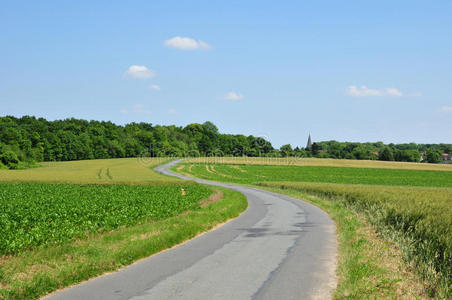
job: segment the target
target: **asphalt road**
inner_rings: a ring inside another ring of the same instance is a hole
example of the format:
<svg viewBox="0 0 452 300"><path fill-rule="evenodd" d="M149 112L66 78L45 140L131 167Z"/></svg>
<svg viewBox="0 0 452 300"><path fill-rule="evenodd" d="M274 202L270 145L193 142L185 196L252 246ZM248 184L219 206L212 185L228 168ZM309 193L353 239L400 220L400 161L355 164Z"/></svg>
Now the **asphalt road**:
<svg viewBox="0 0 452 300"><path fill-rule="evenodd" d="M253 188L195 179L199 183L226 187L243 193L248 199L249 207L242 215L220 227L176 247L152 256L111 274L104 275L50 295L46 299L209 299L329 299L336 285L336 240L334 223L325 212L310 204L290 197ZM169 171L168 167L176 163L176 161L155 169L162 173L187 179L192 179Z"/></svg>

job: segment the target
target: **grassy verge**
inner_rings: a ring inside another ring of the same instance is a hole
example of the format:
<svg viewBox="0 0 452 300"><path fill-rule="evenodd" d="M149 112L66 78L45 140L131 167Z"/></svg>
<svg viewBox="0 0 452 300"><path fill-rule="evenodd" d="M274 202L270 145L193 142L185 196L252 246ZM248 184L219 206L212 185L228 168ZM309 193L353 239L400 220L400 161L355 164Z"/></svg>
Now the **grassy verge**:
<svg viewBox="0 0 452 300"><path fill-rule="evenodd" d="M80 240L51 247L45 247L23 252L16 255L0 257L0 299L30 299L37 298L50 292L82 281L107 272L116 270L133 262L178 244L212 228L216 225L237 216L248 207L245 197L239 193L226 189L218 188L222 193L223 197L222 201L208 201L209 205L202 205L207 201L201 201L199 208L186 211L180 215L157 221L151 221L109 232L91 234L87 239Z"/></svg>
<svg viewBox="0 0 452 300"><path fill-rule="evenodd" d="M421 278L413 273L412 268L403 262L401 250L395 243L385 240L377 233L375 228L363 217L347 208L341 202L334 202L328 199L291 189L286 189L264 186L255 186L274 192L288 195L312 203L327 212L335 221L337 228L339 251L338 273L339 281L334 295L334 299L375 299L379 298L400 299L423 299L428 298Z"/></svg>

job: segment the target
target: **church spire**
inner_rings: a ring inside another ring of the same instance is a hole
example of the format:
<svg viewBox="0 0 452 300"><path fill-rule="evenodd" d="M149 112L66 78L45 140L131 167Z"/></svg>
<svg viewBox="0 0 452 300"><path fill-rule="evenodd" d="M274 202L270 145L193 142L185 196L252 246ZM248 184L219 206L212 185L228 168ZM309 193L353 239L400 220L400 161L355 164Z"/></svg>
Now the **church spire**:
<svg viewBox="0 0 452 300"><path fill-rule="evenodd" d="M306 149L311 150L312 146L312 143L310 133L308 139Z"/></svg>

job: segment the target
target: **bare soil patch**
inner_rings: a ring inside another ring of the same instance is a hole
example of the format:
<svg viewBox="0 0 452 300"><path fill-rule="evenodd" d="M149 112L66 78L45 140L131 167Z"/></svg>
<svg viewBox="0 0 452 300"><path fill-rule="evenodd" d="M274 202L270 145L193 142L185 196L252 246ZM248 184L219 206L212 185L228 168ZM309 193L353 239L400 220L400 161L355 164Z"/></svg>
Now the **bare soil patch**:
<svg viewBox="0 0 452 300"><path fill-rule="evenodd" d="M200 205L201 207L205 207L211 204L215 203L219 201L223 198L223 193L219 190L215 190L213 194L208 197L209 198L200 200Z"/></svg>

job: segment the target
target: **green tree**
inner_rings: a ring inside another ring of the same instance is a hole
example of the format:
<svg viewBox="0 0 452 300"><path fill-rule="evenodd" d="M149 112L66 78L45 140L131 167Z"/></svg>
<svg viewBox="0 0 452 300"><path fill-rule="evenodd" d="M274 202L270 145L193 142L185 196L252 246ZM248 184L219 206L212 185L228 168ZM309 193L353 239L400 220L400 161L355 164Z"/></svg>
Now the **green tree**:
<svg viewBox="0 0 452 300"><path fill-rule="evenodd" d="M6 151L0 155L0 160L2 163L2 164L6 166L10 169L16 169L18 168L19 160L17 156L13 151L8 150Z"/></svg>
<svg viewBox="0 0 452 300"><path fill-rule="evenodd" d="M212 123L213 122L207 121L203 123L202 126L205 132L207 132L213 134L218 134L218 130L217 126Z"/></svg>
<svg viewBox="0 0 452 300"><path fill-rule="evenodd" d="M437 163L441 162L441 153L438 151L432 150L434 149L428 148L426 154L426 161L429 163Z"/></svg>
<svg viewBox="0 0 452 300"><path fill-rule="evenodd" d="M379 160L386 161L392 161L394 160L394 156L392 151L389 147L385 147L379 154Z"/></svg>
<svg viewBox="0 0 452 300"><path fill-rule="evenodd" d="M410 149L402 150L398 150L398 148L395 152L394 158L396 161L409 162L419 162L420 160L420 154L418 150L408 150Z"/></svg>
<svg viewBox="0 0 452 300"><path fill-rule="evenodd" d="M284 157L288 157L293 155L293 150L290 144L284 144L286 145L282 145L280 148L281 155Z"/></svg>
<svg viewBox="0 0 452 300"><path fill-rule="evenodd" d="M322 150L320 145L316 142L315 142L312 144L311 151L313 155L317 155L318 154L320 150Z"/></svg>

